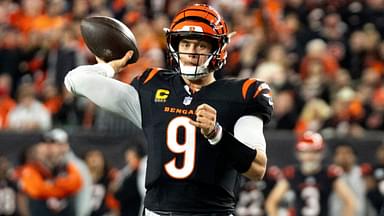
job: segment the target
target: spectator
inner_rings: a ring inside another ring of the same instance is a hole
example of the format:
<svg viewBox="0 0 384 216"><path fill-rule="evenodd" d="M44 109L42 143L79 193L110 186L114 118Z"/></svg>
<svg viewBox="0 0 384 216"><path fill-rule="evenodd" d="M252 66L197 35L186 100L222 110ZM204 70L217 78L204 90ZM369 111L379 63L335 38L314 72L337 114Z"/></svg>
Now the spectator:
<svg viewBox="0 0 384 216"><path fill-rule="evenodd" d="M375 89L370 99L370 103L366 110L367 114L366 115L364 124L365 128L369 129L378 130L383 130L384 128L384 84L382 84L379 88Z"/></svg>
<svg viewBox="0 0 384 216"><path fill-rule="evenodd" d="M343 169L343 175L341 176L352 190L358 202L356 204L356 216L362 216L377 215L372 213L372 209L369 209L370 206L366 197L367 188L366 187L365 177L369 174L370 170L370 166L366 164L359 166L357 163L357 153L353 146L350 144L342 142L337 144L333 152L333 163ZM338 196L334 192L330 198L330 207L329 216L339 216L342 209L342 202Z"/></svg>
<svg viewBox="0 0 384 216"><path fill-rule="evenodd" d="M59 160L57 158L59 152L56 146L42 142L34 145L29 154L30 160L21 171L20 184L22 189L28 197L29 211L31 216L48 216L52 215L73 216L75 212L74 213L73 199L71 198L81 187L81 177L79 172L75 166L71 163L64 164L60 167L54 162Z"/></svg>
<svg viewBox="0 0 384 216"><path fill-rule="evenodd" d="M365 113L361 100L357 96L356 91L350 87L344 87L337 92L331 106L333 111L332 116L324 123L324 127L334 129L334 135L341 136L346 136L350 135L356 137L361 137L363 134L363 128L361 127L361 123L364 117Z"/></svg>
<svg viewBox="0 0 384 216"><path fill-rule="evenodd" d="M323 40L319 39L315 39L308 42L306 49L306 56L302 59L300 67L300 74L302 79L304 80L311 76L312 74L311 66L313 62L318 62L323 69L320 75L327 80L332 80L335 76L339 67L338 62L328 53L327 44Z"/></svg>
<svg viewBox="0 0 384 216"><path fill-rule="evenodd" d="M77 157L73 151L72 151L70 146L67 132L58 128L56 128L44 133L43 138L46 143L51 143L51 145L56 145L59 147L60 155L64 155L63 161L59 162L64 164L69 163L73 163L80 172L81 178L83 183L79 192L75 196L75 210L76 216L89 216L91 212L91 203L90 201L92 197L91 195L92 189L92 180L90 172L87 166L83 160Z"/></svg>
<svg viewBox="0 0 384 216"><path fill-rule="evenodd" d="M1 74L0 77L0 129L6 129L8 126L8 115L11 110L16 106L16 102L12 99L10 95L11 89L11 84L12 80L9 74Z"/></svg>
<svg viewBox="0 0 384 216"><path fill-rule="evenodd" d="M0 51L0 73L6 73L10 75L12 80L12 88L9 94L13 97L15 96L15 92L19 85L21 76L20 69L20 64L24 57L21 47L22 41L21 33L16 29L8 26L8 27L1 30Z"/></svg>
<svg viewBox="0 0 384 216"><path fill-rule="evenodd" d="M276 95L274 99L274 114L272 118L271 122L268 127L272 127L276 129L292 129L294 128L298 118L298 108L296 107L296 103L293 91L289 90L283 90L285 91L281 91L277 94Z"/></svg>
<svg viewBox="0 0 384 216"><path fill-rule="evenodd" d="M301 134L308 130L315 131L319 131L323 128L326 121L331 117L332 113L331 107L323 100L321 99L314 98L310 100L304 105L304 106L296 123L295 127L295 131L297 134Z"/></svg>
<svg viewBox="0 0 384 216"><path fill-rule="evenodd" d="M36 99L34 87L30 83L25 83L19 87L18 92L18 98L16 107L10 111L8 118L9 118L9 128L14 130L31 131L46 130L51 127L51 118L50 114L43 105Z"/></svg>
<svg viewBox="0 0 384 216"><path fill-rule="evenodd" d="M49 112L53 119L55 119L55 117L61 108L63 102L61 97L59 94L59 89L52 83L46 82L43 89L42 93L42 97L43 103L45 107Z"/></svg>
<svg viewBox="0 0 384 216"><path fill-rule="evenodd" d="M115 194L116 199L120 202L120 216L138 216L142 215L144 195L145 195L144 178L146 162L146 159L144 151L141 146L132 144L126 149L125 153L125 157L126 165L121 173L120 178L121 183L116 183L118 184L116 189Z"/></svg>
<svg viewBox="0 0 384 216"><path fill-rule="evenodd" d="M92 179L92 191L91 206L92 210L91 212L91 216L102 216L106 214L111 214L118 211L117 201L114 199L110 190L110 185L116 175L115 170L109 167L103 153L96 149L86 151L84 159L90 171Z"/></svg>

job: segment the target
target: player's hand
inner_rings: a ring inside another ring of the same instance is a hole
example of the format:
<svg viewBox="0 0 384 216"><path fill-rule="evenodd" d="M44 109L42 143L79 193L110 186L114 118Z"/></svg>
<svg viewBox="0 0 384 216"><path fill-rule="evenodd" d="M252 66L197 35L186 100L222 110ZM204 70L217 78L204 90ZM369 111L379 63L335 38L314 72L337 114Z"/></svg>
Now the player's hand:
<svg viewBox="0 0 384 216"><path fill-rule="evenodd" d="M134 51L130 50L125 54L125 56L120 59L114 60L113 60L109 62L108 63L114 70L117 73L123 69L127 64L126 64L130 58L131 59L134 53ZM96 56L96 61L99 63L106 63L106 62L101 59L100 58Z"/></svg>
<svg viewBox="0 0 384 216"><path fill-rule="evenodd" d="M197 107L195 111L196 119L195 121L191 120L190 123L196 127L200 128L201 129L201 133L206 137L211 137L212 133L215 129L216 123L216 118L217 114L216 109L211 106L207 104L202 104Z"/></svg>

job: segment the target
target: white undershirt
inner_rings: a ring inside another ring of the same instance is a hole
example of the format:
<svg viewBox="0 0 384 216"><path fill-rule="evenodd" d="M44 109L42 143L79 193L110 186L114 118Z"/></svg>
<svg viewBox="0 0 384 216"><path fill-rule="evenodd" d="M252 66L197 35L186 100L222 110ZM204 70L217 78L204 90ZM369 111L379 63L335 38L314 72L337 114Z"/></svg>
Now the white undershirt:
<svg viewBox="0 0 384 216"><path fill-rule="evenodd" d="M114 71L108 64L96 64L94 65L88 65L80 66L70 71L65 78L65 85L68 90L69 91L75 94L84 96L88 98L97 105L102 108L118 114L128 119L139 128L142 128L141 110L138 92L134 87L130 85L117 80L113 79ZM256 149L259 151L266 152L266 144L263 132L263 122L261 118L254 116L249 115L240 117L237 121L234 128L234 136L245 145L252 149Z"/></svg>

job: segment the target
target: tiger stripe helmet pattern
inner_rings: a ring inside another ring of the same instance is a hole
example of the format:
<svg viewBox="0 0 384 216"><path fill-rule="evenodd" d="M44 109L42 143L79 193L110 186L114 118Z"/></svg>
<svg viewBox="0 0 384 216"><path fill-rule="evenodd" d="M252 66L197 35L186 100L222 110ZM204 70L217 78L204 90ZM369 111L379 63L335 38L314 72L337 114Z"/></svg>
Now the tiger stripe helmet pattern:
<svg viewBox="0 0 384 216"><path fill-rule="evenodd" d="M212 58L209 59L208 72L212 72L222 68L226 61L227 54L226 47L229 41L227 25L222 17L213 7L203 4L195 4L185 8L177 13L172 22L169 29L165 29L167 41L168 49L170 56L172 62L176 63L176 66L179 66L179 61L178 44L182 37L187 37L199 39L205 39L211 42L213 48L212 53ZM180 67L175 69L180 70Z"/></svg>

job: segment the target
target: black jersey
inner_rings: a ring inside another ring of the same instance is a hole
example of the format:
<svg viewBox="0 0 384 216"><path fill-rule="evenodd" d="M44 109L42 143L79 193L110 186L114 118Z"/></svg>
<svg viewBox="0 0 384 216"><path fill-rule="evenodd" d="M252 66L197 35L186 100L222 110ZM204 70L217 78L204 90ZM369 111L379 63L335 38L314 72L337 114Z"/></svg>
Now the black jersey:
<svg viewBox="0 0 384 216"><path fill-rule="evenodd" d="M239 194L239 199L237 203L236 210L236 215L241 216L262 216L266 215L265 206L264 206L266 198L270 192L276 184L278 179L282 178L282 174L279 168L275 166L272 166L267 169L264 179L260 181L255 181L247 179L244 184L241 188Z"/></svg>
<svg viewBox="0 0 384 216"><path fill-rule="evenodd" d="M331 193L333 189L333 184L336 179L342 174L342 170L338 166L331 165L331 166L322 168L320 171L314 174L308 175L303 174L298 167L289 167L284 170L285 175L290 184L290 188L294 191L296 200L295 201L295 211L297 216L324 216L328 215L328 200Z"/></svg>
<svg viewBox="0 0 384 216"><path fill-rule="evenodd" d="M200 129L196 128L189 123L189 119L195 119L194 112L198 105L205 103L217 109L217 120L224 129L232 133L236 122L243 115L255 115L261 117L265 123L269 121L272 113L272 100L270 90L267 84L256 80L219 80L214 82L195 93L189 93L184 82L181 77L165 70L153 69L146 72L131 84L137 89L140 98L142 117L142 125L148 144L148 161L146 179L146 185L147 191L145 199L145 207L152 210L191 212L233 212L235 206L234 189L238 182L238 173L230 164L217 146L211 145L205 137L200 133Z"/></svg>

